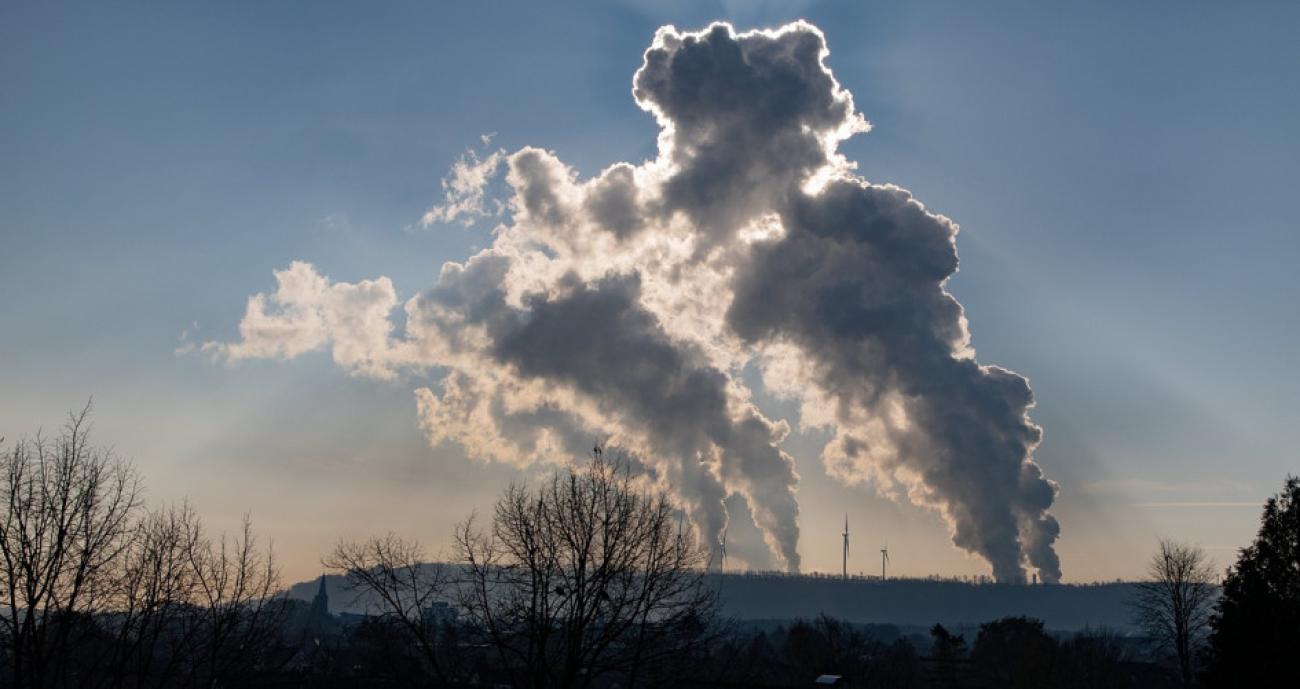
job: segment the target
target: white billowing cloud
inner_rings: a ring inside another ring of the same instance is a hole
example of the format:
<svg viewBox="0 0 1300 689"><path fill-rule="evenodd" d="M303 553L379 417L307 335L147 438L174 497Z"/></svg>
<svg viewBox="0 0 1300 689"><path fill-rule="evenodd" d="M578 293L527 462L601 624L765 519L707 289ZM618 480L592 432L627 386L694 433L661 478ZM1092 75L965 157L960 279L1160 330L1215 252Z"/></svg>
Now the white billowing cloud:
<svg viewBox="0 0 1300 689"><path fill-rule="evenodd" d="M432 207L421 217L420 225L427 228L436 222L450 223L459 221L466 226L472 225L477 218L495 214L500 208L489 209L485 203L486 186L498 170L505 157L505 150L496 150L481 159L478 152L471 149L465 152L453 165L449 175L441 181L444 197L443 202ZM484 147L489 145L494 135L486 134L479 137Z"/></svg>
<svg viewBox="0 0 1300 689"><path fill-rule="evenodd" d="M232 362L252 358L289 358L330 345L335 362L352 373L386 379L395 374L390 335L393 329L389 316L397 303L397 296L391 281L386 276L353 284L332 282L307 263L295 260L287 269L274 272L278 290L270 294L257 294L249 299L239 327L240 341L233 343L206 343L204 349Z"/></svg>
<svg viewBox="0 0 1300 689"><path fill-rule="evenodd" d="M760 411L739 371L754 363L768 392L799 402L799 426L832 431L821 458L829 475L943 513L957 546L986 558L1000 581L1022 580L1029 566L1049 583L1061 577L1053 545L1060 529L1049 511L1058 489L1031 459L1042 432L1027 417L1034 398L1024 377L976 362L962 308L943 286L957 268L956 224L927 210L905 190L859 179L837 145L869 127L825 64L828 53L821 31L801 21L777 30L738 34L724 23L694 33L660 28L633 80L633 97L661 126L658 157L640 164L618 163L585 180L551 152L535 148L458 161L429 222L482 212L486 180L504 163L510 194L491 246L460 263L447 263L432 286L405 302L405 328L397 334L389 316L398 303L389 280L333 283L304 263L277 274L278 290L251 298L236 343L212 346L229 358L288 357L325 346L350 373L379 377L440 371L440 378L415 391L421 422L431 443L458 442L472 457L523 464L579 455L595 437L628 450L647 477L674 491L707 541L717 544L728 519L723 499L740 495L773 555L793 570L799 568L798 472L781 446L790 424Z"/></svg>

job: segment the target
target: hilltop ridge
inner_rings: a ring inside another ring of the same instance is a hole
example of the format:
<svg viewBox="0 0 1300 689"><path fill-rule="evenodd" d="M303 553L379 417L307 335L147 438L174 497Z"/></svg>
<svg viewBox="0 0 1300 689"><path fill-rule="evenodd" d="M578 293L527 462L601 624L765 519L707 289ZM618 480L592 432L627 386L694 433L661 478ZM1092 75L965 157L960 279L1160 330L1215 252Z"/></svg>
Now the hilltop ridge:
<svg viewBox="0 0 1300 689"><path fill-rule="evenodd" d="M712 573L707 576L720 589L724 614L743 620L778 620L813 617L823 613L852 622L923 626L939 623L952 627L965 627L1003 617L1021 615L1042 619L1048 628L1064 631L1103 627L1123 632L1132 630L1131 614L1127 606L1136 585L1130 582L1083 584L1021 585L936 579L888 579L851 576L848 580L826 575L790 575L775 573ZM365 613L366 601L347 589L344 576L326 575L326 587L335 612ZM318 592L319 580L315 578L289 586L289 597L309 601Z"/></svg>

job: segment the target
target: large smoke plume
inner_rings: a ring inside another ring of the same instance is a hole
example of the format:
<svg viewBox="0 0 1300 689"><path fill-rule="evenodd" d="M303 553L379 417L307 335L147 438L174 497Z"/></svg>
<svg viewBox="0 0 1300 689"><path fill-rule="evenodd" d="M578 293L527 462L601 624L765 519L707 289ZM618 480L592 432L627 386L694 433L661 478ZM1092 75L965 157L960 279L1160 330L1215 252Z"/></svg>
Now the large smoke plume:
<svg viewBox="0 0 1300 689"><path fill-rule="evenodd" d="M780 444L790 427L758 409L740 371L754 362L768 392L798 401L800 427L833 431L821 457L826 471L844 483L866 483L944 514L956 545L987 559L998 581L1022 581L1029 565L1047 582L1058 581L1057 522L1048 512L1057 490L1031 459L1042 432L1027 417L1034 400L1026 380L1011 371L976 363L962 308L943 286L957 268L956 225L922 206L905 190L860 179L836 147L869 127L825 64L828 53L821 31L802 21L776 30L738 34L722 23L693 34L666 27L658 31L633 82L633 97L661 126L658 157L640 164L620 163L585 181L550 152L533 148L466 158L458 165L445 202L424 216L429 223L486 215L483 187L501 163L512 192L492 246L460 263L447 263L433 286L405 303L405 328L399 333L390 318L399 301L390 280L334 283L304 262L277 273L278 290L251 298L236 343L208 345L225 358L286 357L329 346L337 363L359 376L437 376L437 384L416 390L419 413L431 443L457 442L473 457L520 463L571 458L598 436L631 452L650 477L675 493L705 538L716 544L726 524L725 497L742 495L771 551L791 570L799 569L797 471Z"/></svg>

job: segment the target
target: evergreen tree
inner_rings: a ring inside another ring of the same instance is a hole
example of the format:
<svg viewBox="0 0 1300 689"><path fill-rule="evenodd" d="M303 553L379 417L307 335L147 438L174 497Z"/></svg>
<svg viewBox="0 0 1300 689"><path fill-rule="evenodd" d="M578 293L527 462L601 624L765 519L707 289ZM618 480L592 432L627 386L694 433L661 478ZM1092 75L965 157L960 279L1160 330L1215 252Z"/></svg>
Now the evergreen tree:
<svg viewBox="0 0 1300 689"><path fill-rule="evenodd" d="M1300 678L1300 477L1289 476L1282 491L1265 503L1260 530L1254 543L1241 551L1236 565L1229 570L1213 620L1206 679L1209 686L1226 688L1280 686Z"/></svg>
<svg viewBox="0 0 1300 689"><path fill-rule="evenodd" d="M958 686L959 682L959 665L967 652L966 642L963 635L954 635L941 624L935 624L930 631L932 639L931 656L935 664L935 680L939 686L945 688Z"/></svg>

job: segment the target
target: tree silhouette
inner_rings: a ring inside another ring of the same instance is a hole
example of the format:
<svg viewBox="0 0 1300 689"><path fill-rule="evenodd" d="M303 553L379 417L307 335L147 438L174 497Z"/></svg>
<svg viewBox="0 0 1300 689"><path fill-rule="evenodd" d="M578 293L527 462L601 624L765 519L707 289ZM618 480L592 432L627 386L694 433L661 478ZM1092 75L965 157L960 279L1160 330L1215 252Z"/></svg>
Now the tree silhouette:
<svg viewBox="0 0 1300 689"><path fill-rule="evenodd" d="M108 609L115 586L114 573L132 543L133 522L142 508L140 477L132 465L106 449L90 445L89 404L78 413L71 413L61 434L51 441L41 436L19 441L0 455L0 598L0 639L10 654L12 683L18 687L37 687L67 682L66 660L88 630L83 618Z"/></svg>
<svg viewBox="0 0 1300 689"><path fill-rule="evenodd" d="M675 686L674 672L701 651L715 614L718 599L703 577L705 555L691 529L681 528L677 510L665 494L641 483L616 462L606 461L598 451L588 467L558 472L534 490L518 484L509 487L497 502L488 532L479 530L472 518L458 527L455 546L462 568L460 605L472 627L497 651L502 666L513 674L517 687L585 687L612 680L627 688L649 684Z"/></svg>
<svg viewBox="0 0 1300 689"><path fill-rule="evenodd" d="M1056 642L1044 632L1042 620L1023 617L1009 617L982 624L971 653L971 660L987 685L1012 689L1037 689L1056 685Z"/></svg>
<svg viewBox="0 0 1300 689"><path fill-rule="evenodd" d="M443 621L433 614L435 603L445 603L449 585L445 568L426 561L424 551L417 542L405 541L391 533L383 537L376 537L360 542L342 541L324 562L327 567L346 575L349 588L367 596L376 622L389 625L394 636L402 641L401 645L416 651L415 665L419 666L419 675L430 674L443 684L449 681L445 660L439 652L439 632Z"/></svg>
<svg viewBox="0 0 1300 689"><path fill-rule="evenodd" d="M198 687L241 686L276 665L285 600L279 591L278 567L270 547L260 548L247 516L237 534L209 536L196 512L187 504L148 511L142 499L142 480L130 463L90 441L89 407L71 414L62 432L53 440L36 435L0 452L0 685L23 689L125 687Z"/></svg>
<svg viewBox="0 0 1300 689"><path fill-rule="evenodd" d="M935 624L930 631L932 642L931 656L935 663L936 676L935 681L942 687L956 687L959 683L959 664L967 652L967 645L965 639L962 635L954 635L941 624Z"/></svg>
<svg viewBox="0 0 1300 689"><path fill-rule="evenodd" d="M1212 687L1249 687L1280 686L1300 676L1300 477L1288 476L1282 491L1265 503L1259 532L1253 544L1240 551L1238 561L1229 571L1213 618L1206 681Z"/></svg>
<svg viewBox="0 0 1300 689"><path fill-rule="evenodd" d="M1132 604L1138 625L1177 660L1180 679L1184 687L1191 686L1195 676L1194 660L1206 637L1216 590L1213 571L1204 551L1197 547L1162 539L1149 565L1149 579L1139 584Z"/></svg>

